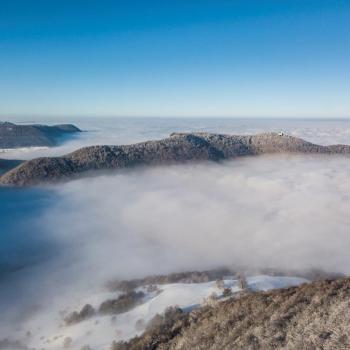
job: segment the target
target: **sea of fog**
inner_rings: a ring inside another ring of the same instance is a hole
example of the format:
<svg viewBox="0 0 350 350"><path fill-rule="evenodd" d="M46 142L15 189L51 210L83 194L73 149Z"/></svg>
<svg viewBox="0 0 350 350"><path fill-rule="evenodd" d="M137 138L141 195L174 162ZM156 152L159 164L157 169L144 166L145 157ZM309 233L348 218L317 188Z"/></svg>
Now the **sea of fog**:
<svg viewBox="0 0 350 350"><path fill-rule="evenodd" d="M237 265L255 268L266 267L292 269L320 268L335 272L350 273L349 237L350 219L350 160L344 157L310 156L264 156L240 159L219 164L209 163L135 169L92 178L80 179L57 185L24 189L0 188L0 339L11 329L17 328L33 309L49 310L52 302L64 304L72 295L87 294L100 287L110 278L129 278L152 274L194 269L201 270L226 265ZM243 134L282 130L289 134L322 144L344 143L350 145L350 120L209 119L108 119L91 118L78 120L55 120L54 123L71 122L85 131L62 145L49 149L24 149L1 153L0 158L28 159L39 156L63 154L83 146L95 144L121 144L165 137L175 131L201 131ZM33 120L37 122L52 124L52 120Z"/></svg>

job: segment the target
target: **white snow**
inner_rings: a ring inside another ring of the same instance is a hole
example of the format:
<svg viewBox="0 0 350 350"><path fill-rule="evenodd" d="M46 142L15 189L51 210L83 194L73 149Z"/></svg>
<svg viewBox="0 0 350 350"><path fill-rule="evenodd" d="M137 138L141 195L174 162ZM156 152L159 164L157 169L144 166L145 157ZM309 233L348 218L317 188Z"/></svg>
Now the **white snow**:
<svg viewBox="0 0 350 350"><path fill-rule="evenodd" d="M157 285L161 292L147 292L145 287L138 288L145 293L144 303L125 313L114 316L99 315L87 320L71 326L64 326L61 316L57 307L57 317L52 320L52 314L41 313L36 317L28 321L21 331L25 343L31 348L51 350L62 349L64 340L68 337L72 338L72 345L68 348L80 350L84 345L89 345L92 350L108 350L113 340L125 340L143 332L135 328L135 323L141 319L146 323L158 313L162 313L168 306L177 306L185 310L190 310L201 305L214 293L218 296L222 296L222 290L214 282L188 284L180 283ZM277 288L283 288L308 282L305 278L260 275L246 278L248 286L252 291L267 290ZM79 303L75 300L65 307L70 311L79 310L86 303L91 303L96 309L105 299L116 298L118 293L100 292L85 298L81 298ZM224 279L224 288L231 288L233 293L240 291L238 280L230 279ZM25 336L26 331L30 331L31 336Z"/></svg>

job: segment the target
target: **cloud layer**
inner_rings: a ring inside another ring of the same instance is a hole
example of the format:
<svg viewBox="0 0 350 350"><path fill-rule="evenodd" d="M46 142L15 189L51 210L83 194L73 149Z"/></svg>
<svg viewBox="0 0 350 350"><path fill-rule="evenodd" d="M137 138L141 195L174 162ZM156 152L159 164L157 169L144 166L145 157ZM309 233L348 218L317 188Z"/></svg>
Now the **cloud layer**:
<svg viewBox="0 0 350 350"><path fill-rule="evenodd" d="M273 268L286 270L320 268L334 272L350 273L349 243L350 209L350 163L348 158L319 156L264 156L245 158L219 164L209 163L147 168L73 181L65 184L41 189L51 195L26 202L42 208L34 213L25 206L23 211L29 213L12 224L12 232L19 228L29 242L34 238L40 243L29 252L39 251L40 263L28 266L12 276L2 288L0 302L4 312L0 328L5 332L23 321L23 314L39 306L48 320L58 316L51 310L58 310L102 287L107 280L114 278L130 278L153 274L196 269L203 270L225 265L234 266L246 266L252 269ZM23 247L24 263L28 260ZM16 242L21 236L17 233ZM30 190L27 195L34 196Z"/></svg>
<svg viewBox="0 0 350 350"><path fill-rule="evenodd" d="M271 267L291 269L302 269L314 267L347 272L350 260L347 251L350 206L349 162L347 158L307 157L285 157L272 156L243 159L221 164L209 164L162 167L74 181L56 190L60 199L55 207L46 213L42 220L48 228L51 236L65 246L65 252L84 270L93 271L103 279L111 275L126 277L196 268L207 268L225 264L247 265L253 267Z"/></svg>

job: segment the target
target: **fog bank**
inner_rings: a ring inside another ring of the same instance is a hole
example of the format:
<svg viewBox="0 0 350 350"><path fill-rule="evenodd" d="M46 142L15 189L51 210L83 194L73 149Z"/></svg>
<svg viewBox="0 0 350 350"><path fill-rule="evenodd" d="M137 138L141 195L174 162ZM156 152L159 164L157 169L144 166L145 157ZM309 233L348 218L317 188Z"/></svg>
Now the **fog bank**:
<svg viewBox="0 0 350 350"><path fill-rule="evenodd" d="M316 267L347 272L350 260L347 253L350 202L349 161L345 158L272 156L242 159L221 164L209 164L160 167L71 182L58 190L61 200L44 218L52 236L70 244L68 248L81 264L86 264L106 275L110 273L125 277L149 273L176 271L180 269L203 268L223 264L238 264L256 267L265 266L291 268L305 268Z"/></svg>

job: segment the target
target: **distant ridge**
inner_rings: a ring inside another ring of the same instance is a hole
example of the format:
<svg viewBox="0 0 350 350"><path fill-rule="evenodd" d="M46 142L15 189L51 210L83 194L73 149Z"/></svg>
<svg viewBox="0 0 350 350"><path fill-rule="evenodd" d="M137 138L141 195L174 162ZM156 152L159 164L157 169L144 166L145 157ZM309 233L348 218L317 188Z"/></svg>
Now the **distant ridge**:
<svg viewBox="0 0 350 350"><path fill-rule="evenodd" d="M82 148L72 153L60 157L50 158L51 157L33 159L24 163L4 174L0 179L0 185L25 186L58 181L73 178L79 175L87 175L89 171L98 170L120 169L142 165L157 165L209 160L218 161L242 156L279 153L322 154L333 154L350 155L350 146L344 145L323 146L314 144L295 137L273 133L266 133L254 135L228 135L204 133L173 133L166 139L143 142L135 144L119 146L94 146Z"/></svg>
<svg viewBox="0 0 350 350"><path fill-rule="evenodd" d="M82 131L72 124L66 124L50 126L38 124L19 125L8 122L0 122L0 149L6 149L26 147L48 147L56 145L58 142L60 137Z"/></svg>

